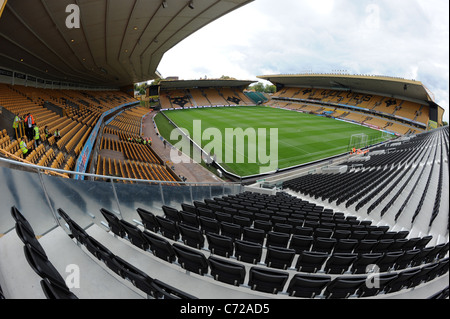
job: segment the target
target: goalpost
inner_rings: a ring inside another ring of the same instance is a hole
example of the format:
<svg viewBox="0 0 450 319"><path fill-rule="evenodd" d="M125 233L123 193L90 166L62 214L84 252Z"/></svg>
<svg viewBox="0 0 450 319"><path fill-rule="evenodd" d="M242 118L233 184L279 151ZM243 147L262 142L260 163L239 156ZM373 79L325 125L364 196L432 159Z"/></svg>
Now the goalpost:
<svg viewBox="0 0 450 319"><path fill-rule="evenodd" d="M369 146L368 142L368 135L361 133L359 134L355 134L351 136L350 141L348 148L348 151L352 150L353 148L357 149L361 149L366 147Z"/></svg>
<svg viewBox="0 0 450 319"><path fill-rule="evenodd" d="M352 150L353 148L358 149L366 148L367 147L378 143L387 141L393 138L394 137L390 134L386 132L382 131L382 132L381 136L370 136L370 137L366 134L361 133L352 135L348 146L348 151Z"/></svg>

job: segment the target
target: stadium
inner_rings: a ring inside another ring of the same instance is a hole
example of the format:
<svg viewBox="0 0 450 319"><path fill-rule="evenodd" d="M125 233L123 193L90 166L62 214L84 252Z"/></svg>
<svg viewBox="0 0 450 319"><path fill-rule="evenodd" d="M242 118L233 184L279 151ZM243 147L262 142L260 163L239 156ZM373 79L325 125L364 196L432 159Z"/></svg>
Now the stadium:
<svg viewBox="0 0 450 319"><path fill-rule="evenodd" d="M107 299L111 300L180 299L191 301L179 305L206 305L206 300L223 301L217 308L229 315L238 309L225 308L226 301L242 300L246 313L267 314L269 302L320 299L378 300L397 299L448 299L449 201L449 129L444 120L445 108L438 104L432 92L420 81L380 75L355 75L336 73L277 74L256 76L276 87L274 95L250 90L255 81L243 79L194 79L164 78L157 70L165 53L208 24L250 4L252 0L154 1L38 1L26 4L17 0L0 0L0 299ZM153 80L144 97L135 95L134 84ZM172 308L174 314L196 314L204 308ZM249 305L245 300L264 300Z"/></svg>

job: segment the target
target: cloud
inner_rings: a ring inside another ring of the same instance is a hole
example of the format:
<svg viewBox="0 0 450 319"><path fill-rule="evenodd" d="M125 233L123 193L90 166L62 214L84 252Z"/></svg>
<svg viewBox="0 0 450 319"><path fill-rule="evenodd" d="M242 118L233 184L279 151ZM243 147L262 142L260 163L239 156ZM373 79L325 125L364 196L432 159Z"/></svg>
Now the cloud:
<svg viewBox="0 0 450 319"><path fill-rule="evenodd" d="M449 71L449 4L448 0L357 0L284 0L280 1L266 0L257 0L217 20L194 34L165 54L158 70L165 76L177 75L185 79L194 79L206 76L212 78L226 75L242 79L257 80L257 75L305 73L309 71L326 73L335 70L346 70L352 74L371 74L392 76L418 80L424 83L436 96L436 102L446 109L445 120L448 121L449 113L448 75Z"/></svg>

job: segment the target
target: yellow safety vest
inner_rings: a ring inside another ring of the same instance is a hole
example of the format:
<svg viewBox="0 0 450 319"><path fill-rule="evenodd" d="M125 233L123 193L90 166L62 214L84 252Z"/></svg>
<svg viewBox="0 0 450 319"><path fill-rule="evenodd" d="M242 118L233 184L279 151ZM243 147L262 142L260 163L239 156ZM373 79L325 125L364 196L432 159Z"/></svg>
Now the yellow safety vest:
<svg viewBox="0 0 450 319"><path fill-rule="evenodd" d="M20 149L24 155L28 153L28 151L26 143L23 141L21 141L20 145Z"/></svg>
<svg viewBox="0 0 450 319"><path fill-rule="evenodd" d="M39 128L37 127L34 128L35 132L35 140L39 140L40 136Z"/></svg>
<svg viewBox="0 0 450 319"><path fill-rule="evenodd" d="M16 116L13 123L13 128L16 129L18 128L18 123L19 125L20 120L18 116Z"/></svg>

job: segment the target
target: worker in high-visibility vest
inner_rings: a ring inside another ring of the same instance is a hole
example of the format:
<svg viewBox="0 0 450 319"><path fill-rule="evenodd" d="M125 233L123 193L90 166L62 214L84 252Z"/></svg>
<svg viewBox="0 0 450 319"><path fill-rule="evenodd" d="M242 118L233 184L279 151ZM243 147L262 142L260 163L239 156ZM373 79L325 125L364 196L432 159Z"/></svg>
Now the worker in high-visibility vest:
<svg viewBox="0 0 450 319"><path fill-rule="evenodd" d="M13 126L15 137L13 138L18 139L20 134L18 134L18 131L20 123L22 120L18 114L16 114L16 115L13 122Z"/></svg>
<svg viewBox="0 0 450 319"><path fill-rule="evenodd" d="M52 136L53 135L49 132L48 127L49 126L45 126L44 131L45 136L46 140Z"/></svg>
<svg viewBox="0 0 450 319"><path fill-rule="evenodd" d="M34 133L35 147L37 148L40 144L40 134L38 126L35 125L33 129L34 129Z"/></svg>
<svg viewBox="0 0 450 319"><path fill-rule="evenodd" d="M24 139L22 139L19 146L20 146L20 150L21 150L24 156L29 152L27 151L29 151L26 143Z"/></svg>
<svg viewBox="0 0 450 319"><path fill-rule="evenodd" d="M32 113L28 113L25 119L25 124L26 126L25 131L26 129L26 134L29 140L32 140L33 138L34 133L33 130L33 125L35 125L36 124L34 118L31 114Z"/></svg>
<svg viewBox="0 0 450 319"><path fill-rule="evenodd" d="M54 135L56 143L57 142L61 139L61 137L59 129L56 129Z"/></svg>

